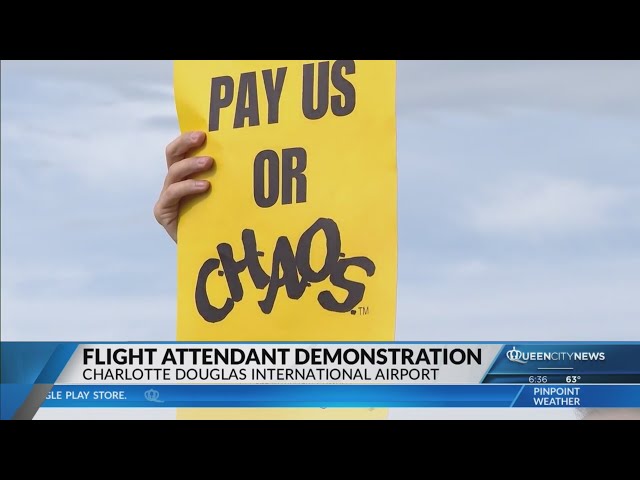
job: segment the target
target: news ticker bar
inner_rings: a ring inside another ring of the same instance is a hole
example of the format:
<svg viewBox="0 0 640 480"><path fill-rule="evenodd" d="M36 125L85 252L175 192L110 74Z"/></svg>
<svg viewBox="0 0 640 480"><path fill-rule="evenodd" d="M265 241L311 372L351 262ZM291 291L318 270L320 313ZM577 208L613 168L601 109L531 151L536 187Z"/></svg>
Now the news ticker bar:
<svg viewBox="0 0 640 480"><path fill-rule="evenodd" d="M582 385L578 386L504 385L479 384L475 385L143 385L102 386L72 385L54 386L41 406L48 408L107 408L246 407L369 408L479 407L614 408L631 408L640 407L640 385Z"/></svg>
<svg viewBox="0 0 640 480"><path fill-rule="evenodd" d="M31 416L40 407L258 406L359 407L498 406L577 407L640 407L637 390L640 383L640 342L439 343L435 342L281 342L225 343L163 342L141 343L2 342L2 418L24 417L26 410Z"/></svg>

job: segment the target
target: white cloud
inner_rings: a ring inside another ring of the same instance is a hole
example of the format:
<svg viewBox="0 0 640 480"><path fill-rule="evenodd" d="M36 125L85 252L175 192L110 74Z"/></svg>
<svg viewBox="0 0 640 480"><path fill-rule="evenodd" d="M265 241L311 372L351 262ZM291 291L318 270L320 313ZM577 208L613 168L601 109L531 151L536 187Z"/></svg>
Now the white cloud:
<svg viewBox="0 0 640 480"><path fill-rule="evenodd" d="M484 233L503 235L526 235L535 237L551 234L563 234L600 228L613 221L611 215L614 210L634 198L633 193L627 190L605 185L599 185L572 179L545 178L531 176L514 180L495 188L482 200L474 199L469 208L469 219L472 227Z"/></svg>
<svg viewBox="0 0 640 480"><path fill-rule="evenodd" d="M85 267L78 265L57 265L49 263L45 266L38 264L22 262L17 262L12 259L3 259L2 272L2 289L6 292L10 292L12 296L21 292L28 292L33 289L33 285L38 285L40 292L49 291L54 295L58 295L73 291L87 285L95 273Z"/></svg>
<svg viewBox="0 0 640 480"><path fill-rule="evenodd" d="M398 104L400 109L427 115L443 109L487 114L508 112L512 109L568 110L586 113L640 116L640 61L465 61L399 61L398 66Z"/></svg>
<svg viewBox="0 0 640 480"><path fill-rule="evenodd" d="M489 271L491 267L487 262L480 259L471 259L465 261L457 262L447 266L446 273L455 277L477 277L482 275Z"/></svg>
<svg viewBox="0 0 640 480"><path fill-rule="evenodd" d="M427 114L443 109L472 111L484 114L499 111L504 112L511 108L561 109L596 113L640 115L640 61L488 61L449 61L399 60L398 65L398 103L399 113L409 112ZM3 75L19 75L34 78L49 78L57 81L71 80L106 85L126 95L137 97L150 93L145 89L130 89L131 84L145 85L154 84L171 85L173 65L171 60L157 61L114 60L104 61L2 61Z"/></svg>
<svg viewBox="0 0 640 480"><path fill-rule="evenodd" d="M174 128L145 124L158 118L171 118L176 115L172 99L169 95L161 99L122 100L105 102L76 100L58 108L50 106L48 98L56 98L76 89L83 90L77 84L61 82L55 83L41 82L37 92L41 99L40 103L33 100L25 102L22 113L4 124L2 130L3 144L3 162L7 168L25 169L16 156L46 160L49 172L68 175L71 181L86 182L89 187L100 187L108 190L131 189L131 184L139 184L149 178L149 171L161 172L166 168L164 161L164 146L180 133L176 122ZM108 91L103 87L93 87L95 93L91 98L109 98ZM156 180L158 190L161 184Z"/></svg>
<svg viewBox="0 0 640 480"><path fill-rule="evenodd" d="M173 295L157 296L138 295L134 297L102 295L77 295L67 292L59 297L45 296L12 295L3 288L2 293L2 318L8 321L3 321L2 341L170 341L175 340L176 303Z"/></svg>
<svg viewBox="0 0 640 480"><path fill-rule="evenodd" d="M640 339L640 274L640 250L634 253L604 252L599 256L562 256L556 259L544 250L541 255L534 250L525 251L524 258L498 254L491 259L479 258L465 262L452 261L426 269L422 277L401 283L398 290L397 339L408 341L414 339L445 341L461 339L468 341L562 341L620 341ZM468 273L475 268L459 268L464 265L481 265L478 272Z"/></svg>
<svg viewBox="0 0 640 480"><path fill-rule="evenodd" d="M471 280L439 278L431 282L417 282L401 285L398 291L396 340L463 341L624 341L640 339L640 299L637 294L640 290L640 280L636 270L621 268L602 276L592 268L570 270L565 267L536 269L525 265L515 265L496 274L479 277Z"/></svg>
<svg viewBox="0 0 640 480"><path fill-rule="evenodd" d="M125 87L131 84L155 84L162 83L170 85L172 81L173 62L169 60L157 61L151 60L44 60L30 61L26 60L12 61L4 60L2 64L2 75L12 75L38 79L52 79L56 81L68 81L81 82L96 85L106 85L112 88L118 88Z"/></svg>

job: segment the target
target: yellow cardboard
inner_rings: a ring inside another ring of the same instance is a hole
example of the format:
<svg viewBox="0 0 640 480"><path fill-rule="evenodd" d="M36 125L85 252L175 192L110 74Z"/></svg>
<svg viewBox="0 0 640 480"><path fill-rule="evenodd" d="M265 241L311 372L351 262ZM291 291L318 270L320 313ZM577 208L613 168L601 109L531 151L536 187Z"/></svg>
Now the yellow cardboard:
<svg viewBox="0 0 640 480"><path fill-rule="evenodd" d="M212 182L210 192L182 203L178 227L177 339L183 341L389 341L394 340L397 266L397 184L395 97L396 61L350 60L278 60L226 61L175 61L174 68L175 101L181 131L205 131L208 137L198 153L214 157L215 169L199 176ZM298 418L303 414L313 418L345 418L380 418L380 409L207 409L207 418ZM201 410L181 411L182 418L202 418Z"/></svg>

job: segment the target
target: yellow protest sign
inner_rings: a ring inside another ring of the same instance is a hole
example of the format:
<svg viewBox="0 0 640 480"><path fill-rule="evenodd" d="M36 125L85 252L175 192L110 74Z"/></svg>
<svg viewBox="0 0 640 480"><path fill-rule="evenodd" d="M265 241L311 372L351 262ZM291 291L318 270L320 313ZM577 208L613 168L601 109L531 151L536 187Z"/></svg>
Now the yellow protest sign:
<svg viewBox="0 0 640 480"><path fill-rule="evenodd" d="M328 61L257 60L253 61L175 61L174 88L180 131L205 131L208 139L199 153L213 156L216 168L200 177L211 181L211 190L206 195L183 202L178 228L178 341L385 341L394 340L397 266L397 193L395 101L395 61L342 60Z"/></svg>

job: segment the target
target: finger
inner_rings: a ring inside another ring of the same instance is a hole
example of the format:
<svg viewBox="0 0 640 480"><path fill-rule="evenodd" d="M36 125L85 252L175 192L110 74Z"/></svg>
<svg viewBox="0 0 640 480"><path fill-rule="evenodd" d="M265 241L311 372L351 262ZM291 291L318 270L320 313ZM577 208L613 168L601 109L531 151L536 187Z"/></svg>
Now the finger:
<svg viewBox="0 0 640 480"><path fill-rule="evenodd" d="M208 181L200 180L188 179L169 185L162 193L158 202L158 207L162 209L173 207L179 203L182 198L190 195L203 193L209 189L210 185Z"/></svg>
<svg viewBox="0 0 640 480"><path fill-rule="evenodd" d="M191 175L208 170L213 166L213 159L210 157L194 157L181 160L174 163L170 166L165 181L165 186L167 186L185 179Z"/></svg>
<svg viewBox="0 0 640 480"><path fill-rule="evenodd" d="M203 132L188 132L181 135L174 140L167 146L165 151L167 164L168 167L174 163L183 159L186 157L188 152L201 145L204 141L206 137Z"/></svg>

